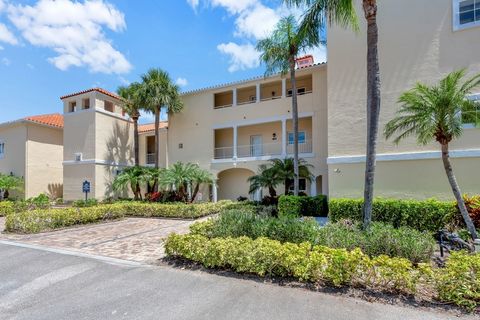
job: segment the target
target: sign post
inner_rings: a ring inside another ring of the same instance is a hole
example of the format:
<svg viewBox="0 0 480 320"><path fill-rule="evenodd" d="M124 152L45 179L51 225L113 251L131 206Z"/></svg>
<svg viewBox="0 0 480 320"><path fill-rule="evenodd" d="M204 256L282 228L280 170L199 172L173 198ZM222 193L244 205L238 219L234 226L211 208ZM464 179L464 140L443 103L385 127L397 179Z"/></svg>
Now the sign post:
<svg viewBox="0 0 480 320"><path fill-rule="evenodd" d="M82 189L85 194L85 203L88 199L88 193L90 193L90 182L86 180L83 182Z"/></svg>

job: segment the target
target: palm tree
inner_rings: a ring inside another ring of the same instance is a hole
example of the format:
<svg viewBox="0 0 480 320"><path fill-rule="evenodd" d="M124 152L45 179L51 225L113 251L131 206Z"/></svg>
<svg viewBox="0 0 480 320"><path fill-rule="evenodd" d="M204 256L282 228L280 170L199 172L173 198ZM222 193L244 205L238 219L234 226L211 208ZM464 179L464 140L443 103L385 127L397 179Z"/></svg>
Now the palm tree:
<svg viewBox="0 0 480 320"><path fill-rule="evenodd" d="M274 159L270 160L272 169L276 174L284 183L284 195L288 194L294 180L295 175L294 170L294 159L290 158L286 158L284 159ZM312 175L311 169L314 167L305 160L301 158L298 161L298 177L303 178L311 182L313 174Z"/></svg>
<svg viewBox="0 0 480 320"><path fill-rule="evenodd" d="M377 0L362 0L363 9L367 25L367 135L366 165L365 176L364 199L363 215L364 221L364 228L368 229L371 223L371 216L373 200L373 195L374 179L376 159L376 150L378 135L378 126L381 102L380 87L380 77L378 51ZM319 31L324 29L327 22L331 24L337 24L343 27L350 27L357 31L358 29L358 21L356 13L354 0L284 0L287 4L300 6L307 5L308 7L300 28L305 33L313 40L316 46L321 42Z"/></svg>
<svg viewBox="0 0 480 320"><path fill-rule="evenodd" d="M298 150L298 111L297 98L296 75L296 60L298 56L306 50L313 47L314 41L305 33L300 30L294 16L290 15L281 19L270 37L259 41L257 45L257 50L261 52L261 59L266 65L266 75L270 75L276 72L280 72L282 76L290 72L290 78L292 89L292 116L294 136L294 194L298 196L299 188L299 173Z"/></svg>
<svg viewBox="0 0 480 320"><path fill-rule="evenodd" d="M276 169L275 171L272 167L262 163L259 167L257 175L252 176L247 179L250 184L249 194L253 194L259 190L266 188L269 190L269 195L273 200L277 195L275 188L284 181L282 177Z"/></svg>
<svg viewBox="0 0 480 320"><path fill-rule="evenodd" d="M144 181L145 169L142 167L137 166L131 167L125 169L118 175L115 178L112 186L114 191L120 191L125 190L129 185L134 195L134 200L142 200L141 191L139 187L140 183Z"/></svg>
<svg viewBox="0 0 480 320"><path fill-rule="evenodd" d="M463 82L467 70L459 70L449 74L436 85L430 86L419 83L412 89L402 94L398 101L401 105L396 117L387 123L384 133L387 139L398 133L394 140L397 144L402 140L412 135L416 136L418 144L425 145L435 140L441 145L442 157L445 171L459 209L472 238L476 239L477 235L474 225L469 215L449 159L449 143L453 140L459 138L463 132L463 126L462 113L466 114L476 110L477 106L473 101L469 100L468 96L472 90L480 85L480 74L479 74Z"/></svg>
<svg viewBox="0 0 480 320"><path fill-rule="evenodd" d="M192 196L191 194L190 202L194 202L197 196L199 191L202 184L213 185L215 184L215 179L211 173L209 171L202 169L197 165L191 176L191 187L193 191Z"/></svg>
<svg viewBox="0 0 480 320"><path fill-rule="evenodd" d="M141 83L136 82L126 86L120 86L117 90L118 95L125 101L122 107L125 112L129 115L133 122L134 126L134 148L135 166L139 166L139 141L138 122L140 115L141 106L140 95Z"/></svg>
<svg viewBox="0 0 480 320"><path fill-rule="evenodd" d="M173 190L177 193L179 198L186 202L188 198L188 189L194 176L194 173L196 169L196 165L191 163L187 163L177 162L170 166L169 168L165 169L163 173L159 179L159 184L164 188L168 189Z"/></svg>
<svg viewBox="0 0 480 320"><path fill-rule="evenodd" d="M143 106L155 115L155 168L159 168L159 144L160 142L159 133L160 113L162 108L166 108L168 114L180 112L183 108L183 103L180 98L179 87L175 84L174 84L167 72L160 69L150 69L146 74L142 75L141 101ZM158 188L157 183L155 183L154 190Z"/></svg>

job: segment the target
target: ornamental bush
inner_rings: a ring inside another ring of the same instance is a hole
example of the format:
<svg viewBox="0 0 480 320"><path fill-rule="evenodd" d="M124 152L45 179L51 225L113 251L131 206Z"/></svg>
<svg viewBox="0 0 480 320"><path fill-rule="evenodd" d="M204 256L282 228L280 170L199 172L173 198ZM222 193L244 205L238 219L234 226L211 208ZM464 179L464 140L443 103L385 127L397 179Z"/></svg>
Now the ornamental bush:
<svg viewBox="0 0 480 320"><path fill-rule="evenodd" d="M10 213L6 219L6 230L10 232L27 233L36 233L80 224L84 224L98 222L106 220L121 218L128 216L143 217L157 217L191 219L202 217L211 214L217 213L224 209L233 208L240 205L229 201L221 201L217 203L186 204L182 203L168 204L147 203L135 202L120 202L113 204L98 205L93 207L75 208L40 209Z"/></svg>
<svg viewBox="0 0 480 320"><path fill-rule="evenodd" d="M0 217L5 216L9 214L14 212L14 202L5 200L6 201L0 201Z"/></svg>
<svg viewBox="0 0 480 320"><path fill-rule="evenodd" d="M429 264L414 264L407 259L385 256L369 257L358 248L351 251L344 249L336 249L317 245L313 246L309 243L286 243L262 237L255 239L244 237L210 238L197 234L178 235L172 234L166 239L165 248L167 256L178 257L197 262L208 268L228 268L238 272L256 274L260 276L292 277L302 281L331 285L336 287L347 286L359 287L384 292L413 295L421 289L422 293L428 292L433 298L443 302L456 304L472 311L480 305L480 279L477 275L480 270L480 255L470 255L464 252L452 253L444 269L434 268Z"/></svg>
<svg viewBox="0 0 480 320"><path fill-rule="evenodd" d="M328 212L328 206L327 197L323 195L319 195L314 197L304 196L300 196L284 195L279 198L278 205L278 211L280 216L284 216L288 215L295 216L327 216Z"/></svg>
<svg viewBox="0 0 480 320"><path fill-rule="evenodd" d="M455 202L443 202L432 199L423 201L415 200L381 199L375 199L373 203L372 220L383 222L390 224L397 228L404 226L410 227L422 231L436 232L454 221L457 211ZM334 222L344 219L358 221L362 221L362 214L363 200L359 199L331 199L329 203L329 219Z"/></svg>

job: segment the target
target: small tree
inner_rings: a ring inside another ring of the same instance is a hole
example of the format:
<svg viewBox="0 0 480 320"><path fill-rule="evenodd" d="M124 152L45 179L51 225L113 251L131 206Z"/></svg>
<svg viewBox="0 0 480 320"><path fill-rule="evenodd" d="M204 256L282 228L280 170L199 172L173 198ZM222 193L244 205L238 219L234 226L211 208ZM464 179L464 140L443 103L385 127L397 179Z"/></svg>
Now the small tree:
<svg viewBox="0 0 480 320"><path fill-rule="evenodd" d="M134 167L130 167L125 169L118 175L115 178L112 186L115 191L122 191L130 187L134 195L134 200L142 200L141 190L139 186L145 179L145 169L142 167L136 166Z"/></svg>
<svg viewBox="0 0 480 320"><path fill-rule="evenodd" d="M23 190L24 182L23 178L12 175L13 174L9 175L0 174L0 190L4 190L4 196L3 194L4 199L8 199L10 195L10 191L21 191Z"/></svg>
<svg viewBox="0 0 480 320"><path fill-rule="evenodd" d="M285 195L290 192L290 188L293 184L295 175L294 170L294 160L291 158L287 158L283 159L274 159L270 160L271 164L271 168L276 174L279 178L283 180L285 190L284 193ZM301 158L298 161L298 174L299 178L303 178L311 182L313 174L310 170L314 167L305 160Z"/></svg>
<svg viewBox="0 0 480 320"><path fill-rule="evenodd" d="M247 179L250 184L249 194L253 194L259 190L266 188L269 190L269 195L273 200L277 195L276 191L276 187L283 182L283 177L280 176L277 171L265 164L260 164L257 175L252 176Z"/></svg>
<svg viewBox="0 0 480 320"><path fill-rule="evenodd" d="M209 171L202 169L197 165L191 176L192 180L190 183L191 183L191 187L193 191L192 196L191 194L190 202L194 202L197 196L199 191L202 184L210 185L214 185L216 183L214 177Z"/></svg>
<svg viewBox="0 0 480 320"><path fill-rule="evenodd" d="M463 218L472 238L476 240L477 234L467 209L451 165L449 153L449 143L463 134L462 114L468 114L476 111L477 105L467 98L472 90L480 85L480 74L462 82L467 70L460 70L451 73L441 80L438 85L430 86L419 83L412 89L402 94L399 100L401 107L395 118L388 122L385 128L385 135L387 139L398 133L394 140L397 144L402 140L412 135L416 136L418 144L425 145L436 140L441 146L443 164L447 177Z"/></svg>

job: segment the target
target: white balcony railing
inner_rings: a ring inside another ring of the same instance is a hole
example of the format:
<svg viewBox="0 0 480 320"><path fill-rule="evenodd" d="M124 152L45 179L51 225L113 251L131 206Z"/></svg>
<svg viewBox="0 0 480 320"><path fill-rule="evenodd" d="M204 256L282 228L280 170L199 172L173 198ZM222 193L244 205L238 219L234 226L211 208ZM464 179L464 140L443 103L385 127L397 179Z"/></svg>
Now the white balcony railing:
<svg viewBox="0 0 480 320"><path fill-rule="evenodd" d="M155 164L155 153L148 153L150 154L146 154L146 164Z"/></svg>
<svg viewBox="0 0 480 320"><path fill-rule="evenodd" d="M272 156L278 157L282 157L283 152L282 143L280 142L275 142L273 143L254 144L248 145L241 145L237 146L237 153L236 151L237 158L246 158ZM233 159L235 154L233 145L228 147L220 147L214 149L214 159ZM307 140L302 143L299 143L299 154L305 154L312 153L312 140ZM291 145L287 145L285 149L286 153L289 155L293 154L293 144Z"/></svg>

